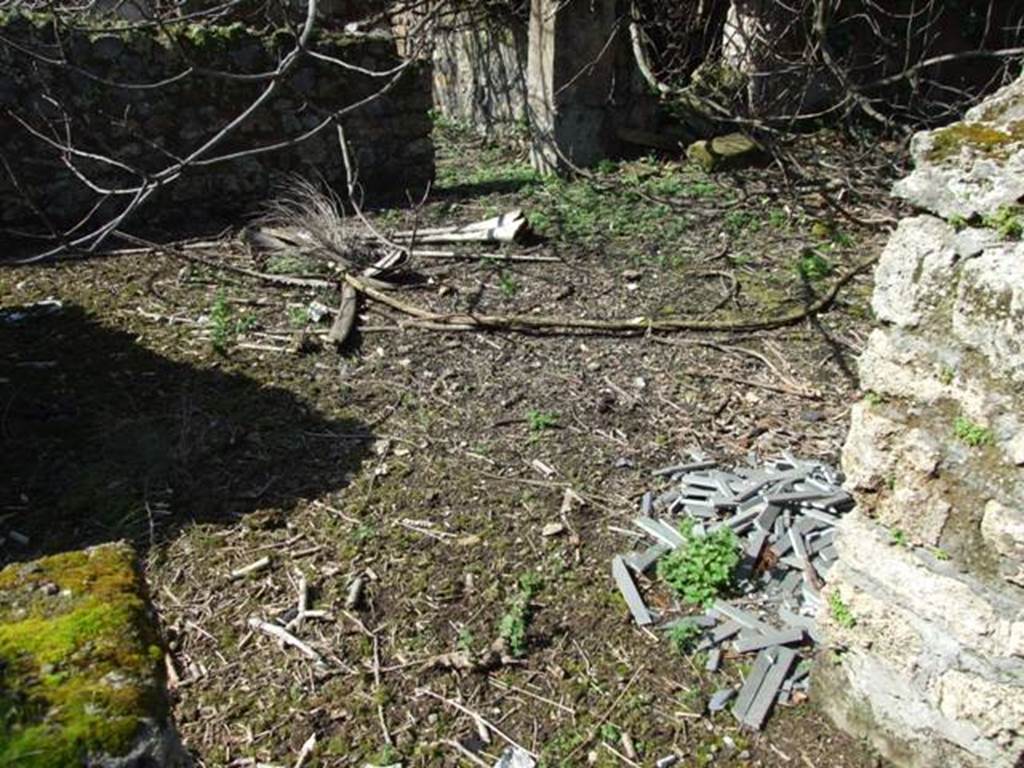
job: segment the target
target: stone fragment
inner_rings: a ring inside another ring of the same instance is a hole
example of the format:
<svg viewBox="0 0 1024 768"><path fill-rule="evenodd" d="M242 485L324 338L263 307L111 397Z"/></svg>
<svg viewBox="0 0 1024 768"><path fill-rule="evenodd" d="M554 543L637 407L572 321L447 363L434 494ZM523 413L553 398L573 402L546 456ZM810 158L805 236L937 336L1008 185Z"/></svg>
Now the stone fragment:
<svg viewBox="0 0 1024 768"><path fill-rule="evenodd" d="M634 619L639 626L645 626L652 623L653 619L637 589L635 584L630 576L622 557L617 555L613 560L612 565L613 576Z"/></svg>
<svg viewBox="0 0 1024 768"><path fill-rule="evenodd" d="M717 171L737 169L761 161L764 156L762 148L752 139L740 133L732 133L707 140L703 140L692 143L687 149L687 158L709 173Z"/></svg>

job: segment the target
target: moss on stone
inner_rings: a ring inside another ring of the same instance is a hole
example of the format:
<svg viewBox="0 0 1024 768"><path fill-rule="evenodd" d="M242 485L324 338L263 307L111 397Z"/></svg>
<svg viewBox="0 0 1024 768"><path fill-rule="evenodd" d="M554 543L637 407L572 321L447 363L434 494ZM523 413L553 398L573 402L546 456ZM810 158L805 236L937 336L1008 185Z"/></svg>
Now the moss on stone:
<svg viewBox="0 0 1024 768"><path fill-rule="evenodd" d="M957 156L963 147L968 147L985 156L1001 159L1007 157L1015 146L1024 141L1024 121L1014 121L1002 128L998 128L988 123L957 123L937 131L932 136L932 145L927 155L928 159L933 162L939 162Z"/></svg>
<svg viewBox="0 0 1024 768"><path fill-rule="evenodd" d="M30 768L52 768L82 765L94 754L122 755L128 752L145 719L165 716L160 684L162 652L149 617L132 551L127 545L114 544L52 556L27 564L14 564L0 571L0 764Z"/></svg>

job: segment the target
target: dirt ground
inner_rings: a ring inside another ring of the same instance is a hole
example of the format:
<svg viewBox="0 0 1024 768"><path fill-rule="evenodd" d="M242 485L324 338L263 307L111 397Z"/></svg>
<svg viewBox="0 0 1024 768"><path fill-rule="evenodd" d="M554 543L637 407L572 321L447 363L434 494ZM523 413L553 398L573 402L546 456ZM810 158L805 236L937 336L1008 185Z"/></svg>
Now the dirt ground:
<svg viewBox="0 0 1024 768"><path fill-rule="evenodd" d="M762 734L740 731L729 713L705 714L708 695L741 679L743 660L731 660L716 674L633 624L610 576L610 557L632 547L629 522L654 470L698 447L724 462L782 451L836 462L858 387L855 359L870 328L870 270L846 285L828 312L785 328L764 332L613 335L450 332L413 327L396 311L366 302L357 343L340 353L320 343L330 318L313 322L310 302L338 303L331 291L281 287L158 252L0 270L0 309L57 297L64 308L0 325L0 534L16 529L30 540L0 544L3 562L122 537L137 543L170 653L175 718L200 766L294 765L307 738L318 739L305 766L493 765L504 738L482 739L475 716L537 754L545 765L646 765L675 750L686 765L847 767L880 766L878 758L829 724L810 701L776 710ZM880 194L888 176L827 134L803 139L793 161L814 183L772 165L714 178L670 160L644 158L602 167L594 179L555 183L535 178L514 148L483 143L442 125L438 183L418 223L470 221L522 206L541 236L530 254L560 257L559 262L417 261L401 300L442 311L737 320L776 316L809 304L845 270L879 252L893 217ZM322 659L316 662L250 628L249 618L272 619L295 609L299 579L309 584L310 608L328 612L293 629ZM289 274L323 273L323 264L258 262L233 240L201 255L244 267ZM522 655L495 662L485 651L517 619L527 631ZM408 226L410 211L378 213L380 226ZM643 584L652 606L671 605L662 586ZM345 608L351 582L364 578L362 600ZM231 572L266 557L270 565L238 579ZM542 536L545 525L561 522L561 532ZM583 500L563 505L567 487ZM523 584L533 595L521 612Z"/></svg>

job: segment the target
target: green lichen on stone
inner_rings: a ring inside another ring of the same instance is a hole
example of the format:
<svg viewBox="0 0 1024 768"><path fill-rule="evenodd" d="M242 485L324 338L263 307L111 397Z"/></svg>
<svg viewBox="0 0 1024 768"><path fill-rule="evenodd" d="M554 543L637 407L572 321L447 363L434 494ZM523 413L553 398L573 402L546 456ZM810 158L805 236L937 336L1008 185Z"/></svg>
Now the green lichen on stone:
<svg viewBox="0 0 1024 768"><path fill-rule="evenodd" d="M105 755L119 756L128 752L146 717L162 718L165 714L160 682L162 652L148 614L131 548L116 544L47 557L32 563L11 565L0 572L0 765L22 768L66 768L86 764L90 756Z"/></svg>
<svg viewBox="0 0 1024 768"><path fill-rule="evenodd" d="M929 161L938 162L957 156L963 147L968 147L983 155L997 159L1005 159L1016 145L1024 141L1024 121L1014 121L1001 128L985 123L957 123L937 131L932 136L932 145L927 156Z"/></svg>

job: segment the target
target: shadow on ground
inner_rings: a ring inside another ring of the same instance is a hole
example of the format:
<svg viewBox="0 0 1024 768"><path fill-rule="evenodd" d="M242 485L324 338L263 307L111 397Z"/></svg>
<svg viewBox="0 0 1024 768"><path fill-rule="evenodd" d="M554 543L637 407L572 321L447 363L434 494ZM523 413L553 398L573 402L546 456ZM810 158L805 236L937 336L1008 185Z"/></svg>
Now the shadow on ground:
<svg viewBox="0 0 1024 768"><path fill-rule="evenodd" d="M143 548L194 522L228 522L263 509L269 524L283 524L282 513L303 498L313 498L343 487L362 462L372 438L368 428L356 421L323 417L288 391L264 386L244 376L172 361L140 346L131 335L102 326L79 307L67 306L55 313L36 312L19 319L9 307L0 314L0 538L0 564L125 537Z"/></svg>

